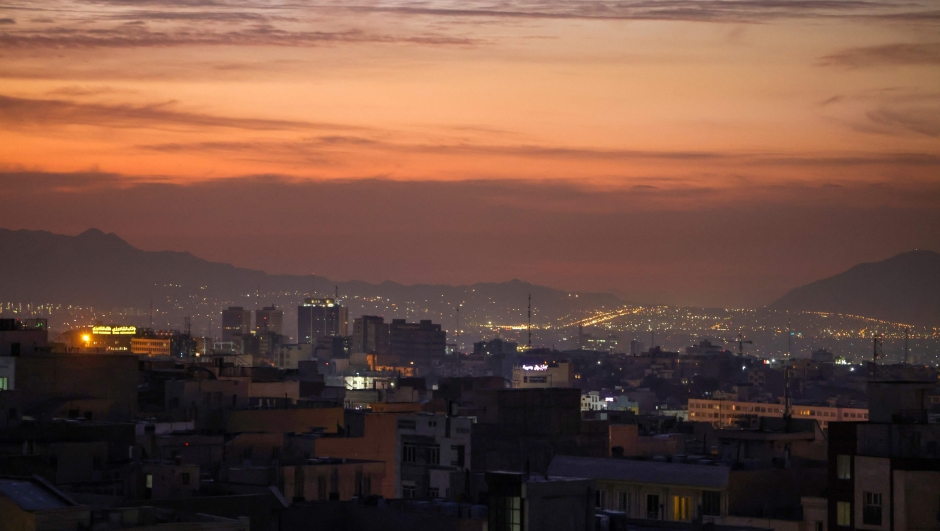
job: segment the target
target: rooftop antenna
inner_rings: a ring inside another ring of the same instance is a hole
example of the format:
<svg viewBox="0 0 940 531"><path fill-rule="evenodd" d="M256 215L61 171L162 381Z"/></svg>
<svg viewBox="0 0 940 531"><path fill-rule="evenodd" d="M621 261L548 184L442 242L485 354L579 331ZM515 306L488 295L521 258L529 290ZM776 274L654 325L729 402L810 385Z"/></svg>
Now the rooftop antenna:
<svg viewBox="0 0 940 531"><path fill-rule="evenodd" d="M739 332L737 339L739 353L739 357L743 357L743 344L753 344L753 340L745 340L742 332Z"/></svg>
<svg viewBox="0 0 940 531"><path fill-rule="evenodd" d="M338 285L334 285L334 299L338 304Z"/></svg>
<svg viewBox="0 0 940 531"><path fill-rule="evenodd" d="M184 325L185 333L187 336L191 336L191 315L187 315L184 319Z"/></svg>
<svg viewBox="0 0 940 531"><path fill-rule="evenodd" d="M527 344L528 347L530 350L532 345L531 338L531 292L528 295L528 306L527 315L528 319L527 324L527 337L528 335Z"/></svg>
<svg viewBox="0 0 940 531"><path fill-rule="evenodd" d="M791 360L792 354L792 339L793 333L791 327L790 320L788 314L788 322L787 333L788 343L787 358Z"/></svg>
<svg viewBox="0 0 940 531"><path fill-rule="evenodd" d="M460 350L459 337L460 339L460 312L459 314L460 307L459 303L456 308L456 329L455 344L458 351Z"/></svg>
<svg viewBox="0 0 940 531"><path fill-rule="evenodd" d="M872 379L874 379L877 365L877 361L881 354L882 337L878 334L876 332L873 336L873 352Z"/></svg>
<svg viewBox="0 0 940 531"><path fill-rule="evenodd" d="M651 342L649 348L651 352L655 345L655 331L650 326Z"/></svg>
<svg viewBox="0 0 940 531"><path fill-rule="evenodd" d="M905 331L904 354L904 363L905 365L909 363L909 343L910 327L905 327Z"/></svg>

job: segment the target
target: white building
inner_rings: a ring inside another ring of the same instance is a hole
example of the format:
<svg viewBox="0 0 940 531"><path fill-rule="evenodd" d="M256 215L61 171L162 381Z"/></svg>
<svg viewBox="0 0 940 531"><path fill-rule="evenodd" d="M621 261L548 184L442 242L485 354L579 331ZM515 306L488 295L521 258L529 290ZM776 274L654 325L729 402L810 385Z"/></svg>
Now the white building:
<svg viewBox="0 0 940 531"><path fill-rule="evenodd" d="M572 368L569 362L530 364L513 366L512 388L533 388L572 387Z"/></svg>
<svg viewBox="0 0 940 531"><path fill-rule="evenodd" d="M581 395L581 411L600 411L606 409L606 403L598 391L590 391Z"/></svg>
<svg viewBox="0 0 940 531"><path fill-rule="evenodd" d="M455 499L463 488L465 471L470 469L472 417L450 417L438 414L417 413L409 415L400 415L397 420L396 449L400 465L396 470L395 485L397 497L412 498L434 498Z"/></svg>

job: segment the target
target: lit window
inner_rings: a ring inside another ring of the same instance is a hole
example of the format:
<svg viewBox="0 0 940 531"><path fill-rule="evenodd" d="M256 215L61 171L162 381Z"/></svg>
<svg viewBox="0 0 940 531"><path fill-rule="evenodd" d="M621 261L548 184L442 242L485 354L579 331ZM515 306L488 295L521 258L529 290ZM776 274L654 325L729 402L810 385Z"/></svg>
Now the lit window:
<svg viewBox="0 0 940 531"><path fill-rule="evenodd" d="M837 502L836 506L837 516L837 525L842 526L851 526L851 502Z"/></svg>
<svg viewBox="0 0 940 531"><path fill-rule="evenodd" d="M6 377L0 377L0 391L4 390L8 390L8 378Z"/></svg>
<svg viewBox="0 0 940 531"><path fill-rule="evenodd" d="M680 521L689 521L692 519L691 510L691 498L683 496L673 496L673 520Z"/></svg>
<svg viewBox="0 0 940 531"><path fill-rule="evenodd" d="M494 505L494 509L490 514L489 518L490 524L489 528L493 531L522 531L523 525L522 503L520 497L515 497L505 496L497 498Z"/></svg>
<svg viewBox="0 0 940 531"><path fill-rule="evenodd" d="M852 476L851 471L851 456L847 455L841 455L841 454L837 456L837 479L851 479Z"/></svg>
<svg viewBox="0 0 940 531"><path fill-rule="evenodd" d="M595 508L601 510L606 509L606 491L599 489L595 491Z"/></svg>

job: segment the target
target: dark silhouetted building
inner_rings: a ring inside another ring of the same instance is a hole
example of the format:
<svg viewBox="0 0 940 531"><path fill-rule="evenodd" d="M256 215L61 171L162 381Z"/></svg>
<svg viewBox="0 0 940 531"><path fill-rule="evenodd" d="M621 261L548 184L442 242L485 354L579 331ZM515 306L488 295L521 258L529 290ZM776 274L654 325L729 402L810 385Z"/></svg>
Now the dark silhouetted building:
<svg viewBox="0 0 940 531"><path fill-rule="evenodd" d="M265 307L259 310L255 310L255 333L272 332L277 335L283 335L283 311L273 306Z"/></svg>
<svg viewBox="0 0 940 531"><path fill-rule="evenodd" d="M251 312L241 307L230 307L222 312L222 341L227 342L232 341L235 336L249 333L251 324Z"/></svg>
<svg viewBox="0 0 940 531"><path fill-rule="evenodd" d="M305 344L314 343L317 338L323 337L347 336L348 320L348 309L340 305L335 298L306 298L303 304L298 307L298 343Z"/></svg>
<svg viewBox="0 0 940 531"><path fill-rule="evenodd" d="M389 353L403 360L427 360L444 356L446 348L446 332L441 329L441 325L433 323L429 320L422 320L418 323L408 323L403 319L394 319L389 325Z"/></svg>
<svg viewBox="0 0 940 531"><path fill-rule="evenodd" d="M510 355L518 353L518 343L499 338L495 338L488 341L475 342L473 351L474 355Z"/></svg>
<svg viewBox="0 0 940 531"><path fill-rule="evenodd" d="M385 323L383 317L365 315L354 320L351 347L351 353L362 353L385 354L389 352L389 325Z"/></svg>

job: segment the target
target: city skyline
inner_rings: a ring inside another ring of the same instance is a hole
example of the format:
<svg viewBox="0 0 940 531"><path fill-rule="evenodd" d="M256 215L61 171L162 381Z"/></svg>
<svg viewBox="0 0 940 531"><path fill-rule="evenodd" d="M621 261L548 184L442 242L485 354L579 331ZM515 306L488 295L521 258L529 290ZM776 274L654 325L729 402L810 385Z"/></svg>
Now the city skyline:
<svg viewBox="0 0 940 531"><path fill-rule="evenodd" d="M911 249L940 249L940 167L937 16L930 2L805 2L792 6L739 2L508 2L493 6L482 2L269 4L245 1L174 3L44 1L7 3L0 10L0 50L5 55L0 96L0 226L77 234L91 227L117 233L141 249L191 251L199 257L277 273L320 274L333 279L458 284L518 278L567 290L611 291L625 299L685 305L755 307L793 287Z"/></svg>

